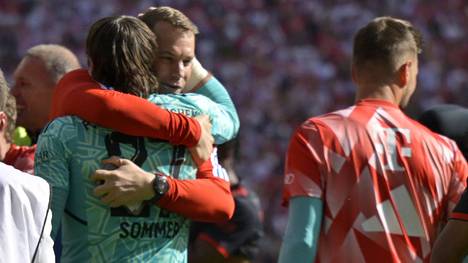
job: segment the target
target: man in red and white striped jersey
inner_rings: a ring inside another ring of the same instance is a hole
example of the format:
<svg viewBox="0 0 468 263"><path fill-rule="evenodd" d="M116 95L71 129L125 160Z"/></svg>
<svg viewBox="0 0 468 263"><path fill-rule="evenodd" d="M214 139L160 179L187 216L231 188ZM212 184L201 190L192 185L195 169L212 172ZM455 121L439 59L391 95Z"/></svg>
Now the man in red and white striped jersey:
<svg viewBox="0 0 468 263"><path fill-rule="evenodd" d="M418 68L418 55L421 49L421 36L409 22L389 17L381 17L375 19L359 30L354 40L352 64L352 78L357 87L356 104L348 108L309 119L302 124L292 136L286 158L284 198L284 203L289 205L289 219L280 254L279 262L311 262L315 260L322 262L422 262L429 261L432 246L438 233L463 191L468 170L465 159L453 141L445 137L436 134L405 115L399 108L406 106L416 87Z"/></svg>

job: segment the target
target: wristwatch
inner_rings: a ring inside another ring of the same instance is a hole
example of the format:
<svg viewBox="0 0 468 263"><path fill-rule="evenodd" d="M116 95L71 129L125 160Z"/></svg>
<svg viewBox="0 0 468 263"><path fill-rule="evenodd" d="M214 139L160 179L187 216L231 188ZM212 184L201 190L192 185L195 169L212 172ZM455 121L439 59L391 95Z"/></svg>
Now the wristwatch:
<svg viewBox="0 0 468 263"><path fill-rule="evenodd" d="M155 177L152 182L152 186L155 193L154 197L151 200L151 202L155 202L159 200L162 196L164 196L169 189L169 185L167 181L167 179L165 175L160 173L155 173Z"/></svg>

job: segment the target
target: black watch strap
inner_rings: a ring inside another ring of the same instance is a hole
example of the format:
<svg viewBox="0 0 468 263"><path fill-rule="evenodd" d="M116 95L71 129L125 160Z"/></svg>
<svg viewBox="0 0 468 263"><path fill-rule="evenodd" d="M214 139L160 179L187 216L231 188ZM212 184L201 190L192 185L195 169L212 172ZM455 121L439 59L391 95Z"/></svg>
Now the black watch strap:
<svg viewBox="0 0 468 263"><path fill-rule="evenodd" d="M166 194L169 189L169 185L167 181L167 177L164 175L160 173L155 173L155 177L152 182L152 186L155 193L154 197L149 201L154 202L156 202L157 201Z"/></svg>

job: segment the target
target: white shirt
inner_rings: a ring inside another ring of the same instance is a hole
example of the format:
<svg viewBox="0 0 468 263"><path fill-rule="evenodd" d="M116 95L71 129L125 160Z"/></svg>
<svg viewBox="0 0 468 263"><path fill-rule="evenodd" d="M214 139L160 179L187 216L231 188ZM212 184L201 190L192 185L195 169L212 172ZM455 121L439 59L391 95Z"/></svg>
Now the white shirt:
<svg viewBox="0 0 468 263"><path fill-rule="evenodd" d="M55 256L53 250L53 241L50 235L51 229L51 214L49 209L50 197L50 189L48 183L43 179L20 171L11 166L0 163L0 253L0 262L55 262Z"/></svg>

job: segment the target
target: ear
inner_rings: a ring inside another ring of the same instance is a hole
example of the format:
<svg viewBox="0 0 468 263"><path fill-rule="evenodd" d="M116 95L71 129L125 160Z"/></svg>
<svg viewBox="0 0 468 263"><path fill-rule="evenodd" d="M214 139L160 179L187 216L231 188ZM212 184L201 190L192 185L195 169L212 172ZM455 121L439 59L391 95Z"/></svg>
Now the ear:
<svg viewBox="0 0 468 263"><path fill-rule="evenodd" d="M352 81L355 83L357 83L357 72L356 72L357 70L355 66L354 65L353 63L351 66L351 73Z"/></svg>
<svg viewBox="0 0 468 263"><path fill-rule="evenodd" d="M411 73L412 62L411 61L407 61L402 65L401 65L397 72L398 77L397 75L398 85L401 87L406 87L410 81Z"/></svg>
<svg viewBox="0 0 468 263"><path fill-rule="evenodd" d="M7 118L8 119L6 114L4 113L6 112L0 111L0 131L4 131L7 127L7 122L8 122Z"/></svg>

